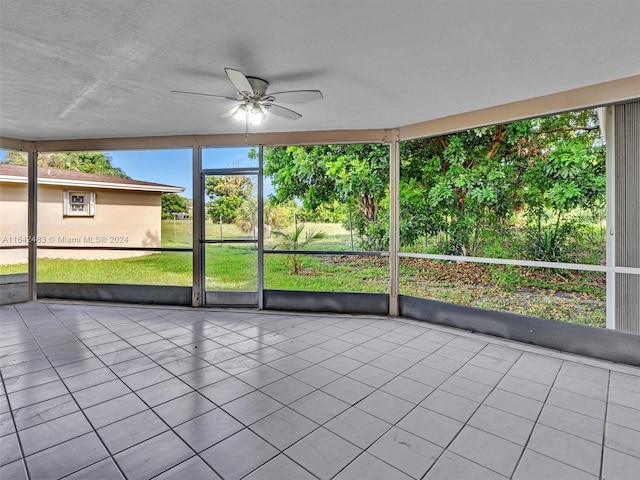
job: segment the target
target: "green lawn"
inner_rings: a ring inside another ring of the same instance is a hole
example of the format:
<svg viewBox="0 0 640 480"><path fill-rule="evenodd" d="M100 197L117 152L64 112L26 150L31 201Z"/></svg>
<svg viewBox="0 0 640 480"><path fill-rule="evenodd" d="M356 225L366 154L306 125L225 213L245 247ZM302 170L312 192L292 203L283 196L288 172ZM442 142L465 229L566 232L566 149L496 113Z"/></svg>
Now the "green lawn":
<svg viewBox="0 0 640 480"><path fill-rule="evenodd" d="M135 258L104 260L38 259L37 276L39 282L86 283L109 283L188 286L192 284L191 252L162 252ZM21 273L26 270L26 265L5 265L0 267L0 274Z"/></svg>
<svg viewBox="0 0 640 480"><path fill-rule="evenodd" d="M298 275L293 275L290 261L287 255L265 255L264 265L265 289L349 292L374 293L388 293L389 277L388 259L379 257L327 256L307 256L303 255L299 256L300 268Z"/></svg>
<svg viewBox="0 0 640 480"><path fill-rule="evenodd" d="M207 290L250 291L257 291L257 250L254 245L240 244L210 244L205 247L205 260L206 280L205 284Z"/></svg>
<svg viewBox="0 0 640 480"><path fill-rule="evenodd" d="M605 275L600 273L555 271L506 266L410 259L404 258L400 266L401 294L496 310L507 311L597 326L605 326ZM388 291L389 279L388 258L356 256L299 256L300 270L299 275L293 275L289 255L268 253L264 259L264 288L289 290L384 293ZM113 260L76 260L42 259L38 260L38 280L42 282L87 283L106 283L192 286L192 255L188 252L162 252L141 257ZM251 244L210 244L205 247L206 288L210 290L257 291L257 248ZM316 250L348 250L350 233L337 224L308 224L306 228L324 231L328 237L307 247ZM163 221L163 246L191 248L191 221L175 221ZM246 236L236 225L223 225L222 238ZM26 265L0 265L0 274L26 272ZM220 225L206 224L207 238L220 238ZM265 240L265 250L272 249L278 240L274 237Z"/></svg>

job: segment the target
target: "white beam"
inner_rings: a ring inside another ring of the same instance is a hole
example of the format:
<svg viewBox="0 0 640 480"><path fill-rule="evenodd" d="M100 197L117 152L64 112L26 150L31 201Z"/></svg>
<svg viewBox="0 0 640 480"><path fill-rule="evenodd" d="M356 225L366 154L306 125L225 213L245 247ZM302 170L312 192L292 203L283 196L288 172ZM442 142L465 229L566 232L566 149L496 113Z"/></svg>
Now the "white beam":
<svg viewBox="0 0 640 480"><path fill-rule="evenodd" d="M400 165L400 148L399 139L396 134L390 145L390 210L389 253L390 275L389 298L389 316L399 316L399 304L398 300L399 286L398 264L399 262L399 190Z"/></svg>
<svg viewBox="0 0 640 480"><path fill-rule="evenodd" d="M616 267L615 254L615 178L616 174L615 167L615 106L610 106L605 108L603 114L606 148L606 267ZM608 329L616 329L616 293L615 283L616 275L615 271L609 271L606 275L606 325Z"/></svg>
<svg viewBox="0 0 640 480"><path fill-rule="evenodd" d="M482 109L400 127L400 139L405 140L440 135L490 125L543 116L562 112L604 106L640 98L640 75L634 76L579 88L557 93Z"/></svg>
<svg viewBox="0 0 640 480"><path fill-rule="evenodd" d="M38 174L38 155L36 151L28 151L28 158L27 193L27 206L28 210L27 215L28 254L28 300L33 301L37 300L37 230L38 192L37 178Z"/></svg>

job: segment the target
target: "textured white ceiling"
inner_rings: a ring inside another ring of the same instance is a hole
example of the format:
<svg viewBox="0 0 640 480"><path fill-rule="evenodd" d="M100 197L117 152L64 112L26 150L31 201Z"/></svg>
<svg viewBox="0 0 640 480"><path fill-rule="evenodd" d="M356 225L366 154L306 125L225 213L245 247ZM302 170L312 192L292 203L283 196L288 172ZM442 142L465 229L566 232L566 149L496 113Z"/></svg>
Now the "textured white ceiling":
<svg viewBox="0 0 640 480"><path fill-rule="evenodd" d="M0 0L0 135L30 140L228 133L241 133L245 125L218 117L234 104L224 101L170 94L172 88L233 96L235 92L223 73L227 66L271 81L270 91L319 88L326 98L316 103L291 106L304 115L298 122L271 117L264 125L251 130L267 132L389 128L640 74L640 0L270 0L225 1L195 0Z"/></svg>

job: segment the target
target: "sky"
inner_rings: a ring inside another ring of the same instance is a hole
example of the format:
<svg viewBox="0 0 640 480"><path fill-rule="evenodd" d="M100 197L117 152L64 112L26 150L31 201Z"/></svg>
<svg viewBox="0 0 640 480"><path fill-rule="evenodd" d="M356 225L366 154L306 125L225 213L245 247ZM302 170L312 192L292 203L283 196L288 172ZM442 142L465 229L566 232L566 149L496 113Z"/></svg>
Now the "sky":
<svg viewBox="0 0 640 480"><path fill-rule="evenodd" d="M111 157L113 166L120 168L132 179L182 187L186 190L180 195L192 199L192 149L177 149L179 150L113 151L107 151L103 152ZM215 148L203 149L203 168L215 168L257 166L257 162L249 159L248 154L250 148L246 147L238 148ZM265 195L272 193L273 189L266 178L264 185ZM0 162L4 159L6 153L0 149Z"/></svg>
<svg viewBox="0 0 640 480"><path fill-rule="evenodd" d="M121 169L132 179L183 187L185 191L181 195L192 199L192 156L190 148L185 150L164 150L142 151L111 151L103 152L112 158L112 164Z"/></svg>

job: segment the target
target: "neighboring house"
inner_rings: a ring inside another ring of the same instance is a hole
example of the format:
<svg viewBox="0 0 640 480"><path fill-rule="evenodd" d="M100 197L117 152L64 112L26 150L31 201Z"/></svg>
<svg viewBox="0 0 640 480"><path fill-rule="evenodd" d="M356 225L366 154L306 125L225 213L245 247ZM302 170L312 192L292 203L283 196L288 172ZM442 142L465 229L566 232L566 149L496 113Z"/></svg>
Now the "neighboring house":
<svg viewBox="0 0 640 480"><path fill-rule="evenodd" d="M108 247L161 247L161 194L167 192L181 193L185 188L129 179L45 167L38 169L38 194L37 233L39 246ZM0 164L0 246L26 246L28 241L27 234L27 167L23 165ZM107 259L139 256L150 254L142 251L38 249L39 258ZM0 249L0 264L25 263L27 259L27 249Z"/></svg>

